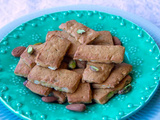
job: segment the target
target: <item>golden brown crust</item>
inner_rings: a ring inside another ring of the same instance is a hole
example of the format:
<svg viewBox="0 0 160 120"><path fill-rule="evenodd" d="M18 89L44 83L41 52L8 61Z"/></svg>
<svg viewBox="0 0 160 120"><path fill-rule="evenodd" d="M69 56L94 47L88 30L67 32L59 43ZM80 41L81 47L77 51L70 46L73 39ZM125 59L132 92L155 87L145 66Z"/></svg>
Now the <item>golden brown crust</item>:
<svg viewBox="0 0 160 120"><path fill-rule="evenodd" d="M56 36L57 37L52 37L52 39L48 41L44 44L44 46L41 51L37 56L36 59L36 63L41 66L43 67L47 67L53 70L55 70L60 66L61 62L63 59L63 58L67 51L70 45L70 41L69 41L66 39L61 38Z"/></svg>
<svg viewBox="0 0 160 120"><path fill-rule="evenodd" d="M22 59L20 59L15 69L14 73L19 76L27 77L29 73L31 70L31 69L27 64L26 65Z"/></svg>
<svg viewBox="0 0 160 120"><path fill-rule="evenodd" d="M82 76L77 73L76 72L64 69L59 69L54 71L47 68L41 67L36 65L31 71L28 76L28 80L29 80L35 83L43 85L43 86L55 88L56 90L72 93L76 90L80 81L81 77Z"/></svg>
<svg viewBox="0 0 160 120"><path fill-rule="evenodd" d="M20 57L28 66L32 68L33 67L36 65L35 60L35 59L37 55L41 50L41 49L43 46L43 44L39 45L29 45L26 49L21 55ZM28 54L28 52L27 51L30 46L34 49L34 50L33 54Z"/></svg>
<svg viewBox="0 0 160 120"><path fill-rule="evenodd" d="M65 96L66 93L54 90L53 91L53 95L58 98L58 103L63 104L66 100L66 94Z"/></svg>
<svg viewBox="0 0 160 120"><path fill-rule="evenodd" d="M35 84L30 81L28 81L26 85L26 87L32 91L33 92L40 95L44 96L48 96L49 94L52 90L52 88L50 88L40 85Z"/></svg>
<svg viewBox="0 0 160 120"><path fill-rule="evenodd" d="M67 98L69 103L91 103L92 101L92 93L91 88L89 83L80 83L78 89L73 93L67 93Z"/></svg>
<svg viewBox="0 0 160 120"><path fill-rule="evenodd" d="M111 33L108 31L99 31L98 34L99 32L99 36L91 43L94 45L113 45L114 44L113 41Z"/></svg>
<svg viewBox="0 0 160 120"><path fill-rule="evenodd" d="M67 55L73 58L74 55L77 49L80 44L79 42L75 40L76 39L64 31L50 31L47 33L46 40L46 41L50 40L53 36L58 36L66 39L70 41L71 43L71 44L67 52Z"/></svg>
<svg viewBox="0 0 160 120"><path fill-rule="evenodd" d="M113 71L111 73L107 80L105 82L98 84L92 84L92 87L95 88L115 88L115 86L119 84L122 79L130 72L132 71L132 66L128 64L124 63L120 63L122 64L117 64Z"/></svg>
<svg viewBox="0 0 160 120"><path fill-rule="evenodd" d="M121 63L123 61L124 57L125 48L122 46L116 45L118 46L111 45L107 46L109 45L83 45L79 46L74 56L74 60L79 60L79 59L83 61L97 62L108 63L113 63L111 62L117 63Z"/></svg>
<svg viewBox="0 0 160 120"><path fill-rule="evenodd" d="M62 23L59 27L61 29L65 31L70 34L71 34L71 36L75 37L76 40L82 44L87 44L91 42L97 37L98 37L99 33L87 27L82 24L75 21L75 20L72 20L68 21L66 23ZM79 30L83 30L86 31L82 34L78 34L77 31Z"/></svg>
<svg viewBox="0 0 160 120"><path fill-rule="evenodd" d="M103 63L105 64L99 63L93 63L89 62L88 61L87 66L83 73L82 81L88 82L91 83L101 83L105 81L108 77L111 71L114 66L114 65L113 63L107 64ZM93 66L99 69L99 71L95 71L91 70L90 66Z"/></svg>
<svg viewBox="0 0 160 120"><path fill-rule="evenodd" d="M105 104L110 98L114 96L114 94L116 94L119 90L123 89L126 85L127 83L128 85L131 81L131 78L128 74L120 83L121 84L119 84L113 89L105 88L107 89L99 88L93 89L93 97L94 101L100 104Z"/></svg>

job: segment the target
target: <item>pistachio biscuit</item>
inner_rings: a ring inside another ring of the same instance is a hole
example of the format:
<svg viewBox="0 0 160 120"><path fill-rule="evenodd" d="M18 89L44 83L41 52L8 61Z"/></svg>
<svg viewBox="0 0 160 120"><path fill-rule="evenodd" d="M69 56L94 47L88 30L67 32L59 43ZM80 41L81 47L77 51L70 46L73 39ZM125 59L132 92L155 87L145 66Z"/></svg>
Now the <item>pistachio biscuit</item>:
<svg viewBox="0 0 160 120"><path fill-rule="evenodd" d="M67 93L67 98L69 103L91 103L92 101L92 94L91 87L89 83L80 83L78 89L73 93Z"/></svg>
<svg viewBox="0 0 160 120"><path fill-rule="evenodd" d="M113 70L110 75L106 80L105 82L98 84L92 84L92 87L95 88L115 88L115 86L119 84L122 79L129 74L129 72L133 71L132 70L132 66L130 64L122 63L121 64L117 64Z"/></svg>
<svg viewBox="0 0 160 120"><path fill-rule="evenodd" d="M47 68L38 66L36 65L30 72L28 76L28 80L29 80L35 83L36 84L40 84L47 87L54 88L56 90L72 93L76 90L80 81L81 77L81 75L73 71L65 69L59 69L54 71Z"/></svg>
<svg viewBox="0 0 160 120"><path fill-rule="evenodd" d="M57 36L61 37L70 41L71 43L71 44L67 52L67 55L73 58L74 55L77 49L80 44L77 40L76 42L76 39L66 32L64 31L50 31L47 33L46 40L46 41L50 40L52 37Z"/></svg>
<svg viewBox="0 0 160 120"><path fill-rule="evenodd" d="M21 59L20 59L15 69L14 73L19 76L27 77L32 68L31 68Z"/></svg>
<svg viewBox="0 0 160 120"><path fill-rule="evenodd" d="M66 23L62 23L59 27L61 29L65 31L71 35L71 36L75 37L75 38L79 43L83 44L87 44L91 42L97 37L99 36L99 33L93 30L82 24L77 22L78 21L72 20L68 21Z"/></svg>
<svg viewBox="0 0 160 120"><path fill-rule="evenodd" d="M58 69L70 45L70 41L69 41L66 39L64 39L60 37L54 36L56 37L52 37L52 39L44 43L44 45L40 53L37 55L35 63L36 61L37 65L39 65L43 67L48 67L50 69L54 70Z"/></svg>
<svg viewBox="0 0 160 120"><path fill-rule="evenodd" d="M112 63L108 64L102 63L95 63L89 62L88 61L87 66L84 71L83 73L82 80L83 81L91 83L101 83L105 81L108 77L111 71L114 66L114 64ZM97 68L97 70L93 70L92 67L92 66Z"/></svg>
<svg viewBox="0 0 160 120"><path fill-rule="evenodd" d="M48 96L49 94L52 90L52 88L50 88L40 85L30 82L32 81L27 81L26 86L26 87L32 91L33 92L40 95L44 96Z"/></svg>
<svg viewBox="0 0 160 120"><path fill-rule="evenodd" d="M28 66L32 68L33 67L36 65L35 61L36 57L41 50L41 49L43 46L43 44L39 45L29 45L21 55L20 57ZM29 54L28 51L29 48L32 48L33 49L32 54Z"/></svg>
<svg viewBox="0 0 160 120"><path fill-rule="evenodd" d="M74 56L74 60L78 60L87 61L93 62L110 63L119 63L123 62L125 49L123 46L117 45L118 46L112 45L82 45L80 46L79 46Z"/></svg>
<svg viewBox="0 0 160 120"><path fill-rule="evenodd" d="M131 82L131 78L128 74L120 83L120 84L117 85L114 89L110 89L106 88L106 89L99 88L93 89L93 100L98 103L100 104L104 104L112 97L120 90L124 88L125 86Z"/></svg>
<svg viewBox="0 0 160 120"><path fill-rule="evenodd" d="M113 45L114 44L113 41L111 33L108 31L99 31L98 34L99 32L99 36L94 40L93 40L92 44L95 45Z"/></svg>

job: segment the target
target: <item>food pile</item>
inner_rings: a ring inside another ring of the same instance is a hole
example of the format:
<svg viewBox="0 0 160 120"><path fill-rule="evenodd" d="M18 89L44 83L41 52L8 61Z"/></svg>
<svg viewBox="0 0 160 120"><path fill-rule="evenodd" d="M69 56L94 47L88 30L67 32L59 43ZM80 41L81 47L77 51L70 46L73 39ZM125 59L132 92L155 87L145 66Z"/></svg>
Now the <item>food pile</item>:
<svg viewBox="0 0 160 120"><path fill-rule="evenodd" d="M84 111L86 108L85 104L89 104L93 101L100 104L104 104L117 93L122 94L127 93L131 88L131 76L127 75L132 71L132 66L123 62L125 49L121 44L120 40L116 37L112 37L111 33L108 31L95 31L74 20L70 20L65 23L63 23L58 27L64 31L49 31L47 34L45 43L37 43L33 45L29 45L27 48L23 47L17 47L12 51L12 55L16 57L20 57L19 61L14 72L16 75L21 76L27 78L27 79L24 83L25 86L33 92L37 94L42 96L42 101L47 102L57 102L61 104L65 103L67 100L70 105L66 106L67 109L77 111Z"/></svg>

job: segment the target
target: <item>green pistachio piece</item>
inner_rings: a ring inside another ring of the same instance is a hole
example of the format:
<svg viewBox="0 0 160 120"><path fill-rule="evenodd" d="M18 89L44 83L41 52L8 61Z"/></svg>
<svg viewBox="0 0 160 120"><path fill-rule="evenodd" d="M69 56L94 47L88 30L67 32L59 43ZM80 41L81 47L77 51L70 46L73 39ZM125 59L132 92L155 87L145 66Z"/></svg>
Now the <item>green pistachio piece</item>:
<svg viewBox="0 0 160 120"><path fill-rule="evenodd" d="M85 30L81 29L78 29L77 32L78 34L82 34L85 33Z"/></svg>
<svg viewBox="0 0 160 120"><path fill-rule="evenodd" d="M108 93L107 98L111 98L114 94L113 90L112 92Z"/></svg>
<svg viewBox="0 0 160 120"><path fill-rule="evenodd" d="M32 54L33 54L34 50L30 45L27 51L27 53Z"/></svg>
<svg viewBox="0 0 160 120"><path fill-rule="evenodd" d="M59 91L62 91L62 89L59 89Z"/></svg>
<svg viewBox="0 0 160 120"><path fill-rule="evenodd" d="M38 45L42 44L40 41L39 43L35 43L34 45Z"/></svg>
<svg viewBox="0 0 160 120"><path fill-rule="evenodd" d="M118 91L118 94L124 94L129 92L129 90L130 92L132 88L131 84L129 84L122 89L123 90Z"/></svg>
<svg viewBox="0 0 160 120"><path fill-rule="evenodd" d="M71 69L77 68L76 67L76 61L75 60L71 60L69 63L68 67Z"/></svg>
<svg viewBox="0 0 160 120"><path fill-rule="evenodd" d="M91 70L96 72L100 70L98 68L94 66L90 66L90 68Z"/></svg>

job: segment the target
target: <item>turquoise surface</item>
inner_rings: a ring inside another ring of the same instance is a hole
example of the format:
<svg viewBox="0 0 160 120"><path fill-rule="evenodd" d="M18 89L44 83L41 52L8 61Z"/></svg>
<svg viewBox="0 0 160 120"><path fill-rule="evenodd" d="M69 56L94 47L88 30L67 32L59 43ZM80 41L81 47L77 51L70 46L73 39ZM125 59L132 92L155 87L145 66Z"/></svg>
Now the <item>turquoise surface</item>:
<svg viewBox="0 0 160 120"><path fill-rule="evenodd" d="M96 11L63 11L65 12L60 12L42 16L38 18L32 20L19 26L5 37L0 44L0 65L1 69L0 74L0 92L1 100L11 109L15 112L23 117L27 118L36 119L48 119L46 120L55 119L93 119L118 119L123 118L134 112L139 108L143 106L150 98L152 96L158 85L159 73L159 51L157 46L153 39L142 29L133 23L126 20L118 16L108 14ZM31 92L22 85L24 79L20 77L15 76L13 72L15 67L18 62L19 58L15 58L10 54L12 49L18 46L26 46L39 42L44 42L45 40L46 33L51 30L59 30L58 27L61 23L74 19L97 31L104 30L109 30L113 35L119 37L126 49L125 56L125 62L133 65L133 70L131 74L133 78L133 90L129 93L125 95L118 95L111 100L106 104L102 105L96 104L92 104L87 106L87 110L83 113L72 112L65 109L65 105L60 105L55 103L49 104L42 102L39 96L36 95Z"/></svg>

